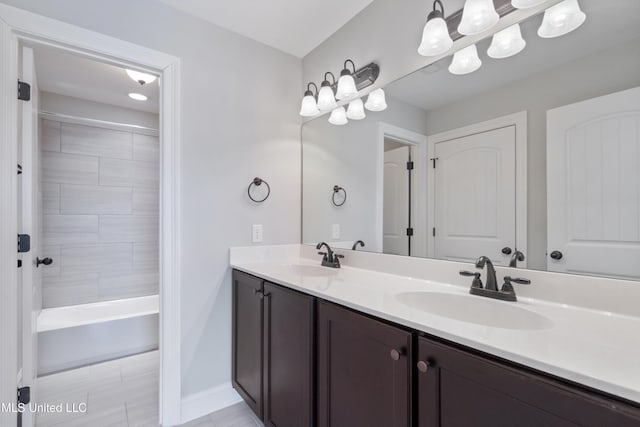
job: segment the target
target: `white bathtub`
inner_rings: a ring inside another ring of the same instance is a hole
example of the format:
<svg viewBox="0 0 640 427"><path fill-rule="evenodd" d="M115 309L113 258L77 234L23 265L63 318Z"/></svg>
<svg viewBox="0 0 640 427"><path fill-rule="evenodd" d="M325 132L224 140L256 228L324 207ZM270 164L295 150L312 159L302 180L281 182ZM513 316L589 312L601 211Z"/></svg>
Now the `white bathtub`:
<svg viewBox="0 0 640 427"><path fill-rule="evenodd" d="M38 375L43 375L151 350L158 349L159 331L159 297L155 295L142 297L62 307L43 309L37 320L38 340Z"/></svg>

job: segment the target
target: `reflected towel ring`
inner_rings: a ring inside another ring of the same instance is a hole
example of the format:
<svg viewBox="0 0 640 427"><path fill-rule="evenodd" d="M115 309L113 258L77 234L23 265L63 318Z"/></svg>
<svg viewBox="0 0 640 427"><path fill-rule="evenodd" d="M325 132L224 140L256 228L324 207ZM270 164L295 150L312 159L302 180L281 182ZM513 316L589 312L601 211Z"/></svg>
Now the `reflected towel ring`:
<svg viewBox="0 0 640 427"><path fill-rule="evenodd" d="M345 189L337 185L334 185L333 189L332 202L334 205L338 207L344 205L344 202L345 204L347 198L347 194ZM342 191L344 195L344 196L341 203L337 203L336 200L336 195Z"/></svg>
<svg viewBox="0 0 640 427"><path fill-rule="evenodd" d="M264 180L261 178L257 177L253 179L253 180L250 184L247 190L247 193L250 199L255 202L258 203L264 202L270 195L270 187L268 183ZM259 186L263 184L264 183L265 184L267 189L267 193L265 197L262 199L255 199L251 194L251 190L252 186Z"/></svg>

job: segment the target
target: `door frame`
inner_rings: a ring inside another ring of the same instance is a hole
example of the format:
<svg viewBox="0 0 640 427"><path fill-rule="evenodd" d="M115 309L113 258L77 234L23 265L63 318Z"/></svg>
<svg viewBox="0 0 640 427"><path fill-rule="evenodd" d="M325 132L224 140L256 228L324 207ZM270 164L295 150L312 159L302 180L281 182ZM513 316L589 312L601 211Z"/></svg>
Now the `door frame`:
<svg viewBox="0 0 640 427"><path fill-rule="evenodd" d="M515 197L516 227L515 233L516 239L516 248L523 248L526 256L525 261L520 262L519 268L527 268L528 249L527 240L527 110L515 113L428 136L427 143L428 159L435 158L435 144L446 142L450 140L472 135L510 126L515 126L516 180L515 185L516 193ZM427 177L427 229L431 230L435 225L435 168L429 167ZM435 257L435 239L428 233L427 253L429 257Z"/></svg>
<svg viewBox="0 0 640 427"><path fill-rule="evenodd" d="M375 252L382 252L383 244L384 177L384 138L388 137L406 144L411 147L413 153L412 158L414 165L411 194L412 201L411 210L412 221L415 225L413 229L425 230L425 232L414 234L412 244L413 256L426 256L426 233L427 228L426 215L426 202L424 197L418 197L424 190L426 182L427 136L407 129L383 122L378 122L378 129L376 163L376 217L375 221L376 233L376 240L371 250Z"/></svg>
<svg viewBox="0 0 640 427"><path fill-rule="evenodd" d="M160 422L165 425L180 424L181 407L180 246L180 59L174 56L0 3L0 54L3 59L0 70L0 217L0 340L4 345L0 346L0 402L14 402L16 398L17 334L17 253L16 249L17 221L17 125L19 104L16 98L16 88L18 65L18 49L21 42L44 44L109 64L128 67L157 74L161 77L160 96L160 143L161 147L160 212L160 381L159 397L160 407ZM0 415L0 425L15 425L17 414L3 411Z"/></svg>

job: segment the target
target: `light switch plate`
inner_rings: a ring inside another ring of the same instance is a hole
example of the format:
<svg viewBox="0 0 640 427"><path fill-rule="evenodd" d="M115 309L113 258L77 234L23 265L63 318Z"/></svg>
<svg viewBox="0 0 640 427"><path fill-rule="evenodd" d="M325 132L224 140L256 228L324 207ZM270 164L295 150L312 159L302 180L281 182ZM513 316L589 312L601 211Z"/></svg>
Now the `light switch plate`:
<svg viewBox="0 0 640 427"><path fill-rule="evenodd" d="M255 243L259 243L263 241L263 225L261 224L253 224L252 227L252 242Z"/></svg>
<svg viewBox="0 0 640 427"><path fill-rule="evenodd" d="M335 239L339 239L340 237L340 224L333 224L332 227L332 238Z"/></svg>

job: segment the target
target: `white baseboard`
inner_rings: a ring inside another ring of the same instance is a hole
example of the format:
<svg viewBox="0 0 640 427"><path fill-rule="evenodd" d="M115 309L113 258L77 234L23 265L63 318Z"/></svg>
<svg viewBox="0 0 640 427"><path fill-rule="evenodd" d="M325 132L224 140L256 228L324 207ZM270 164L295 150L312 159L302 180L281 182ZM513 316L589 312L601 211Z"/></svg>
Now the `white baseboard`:
<svg viewBox="0 0 640 427"><path fill-rule="evenodd" d="M181 405L181 422L185 423L222 409L242 401L240 395L235 391L230 383L227 383L190 395L183 397Z"/></svg>

